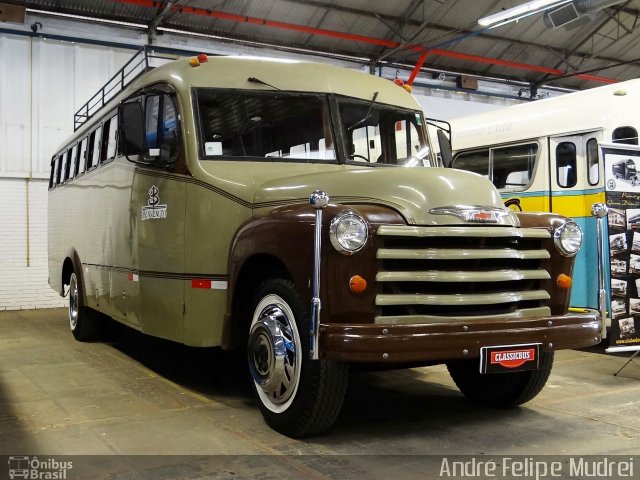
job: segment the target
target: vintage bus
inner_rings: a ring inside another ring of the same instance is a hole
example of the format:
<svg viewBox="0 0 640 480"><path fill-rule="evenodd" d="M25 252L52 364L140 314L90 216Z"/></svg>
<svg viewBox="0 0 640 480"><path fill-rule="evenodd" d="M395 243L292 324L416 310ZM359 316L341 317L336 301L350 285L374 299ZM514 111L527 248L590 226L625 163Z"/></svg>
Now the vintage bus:
<svg viewBox="0 0 640 480"><path fill-rule="evenodd" d="M69 325L75 338L82 341L101 337L105 315L139 331L192 346L245 350L257 404L269 426L293 438L322 432L332 425L342 406L350 362L392 366L445 363L463 393L476 401L497 406L516 406L534 397L546 383L555 350L587 346L599 342L600 320L597 314L567 315L573 263L583 235L571 220L557 215L517 214L506 209L494 185L475 174L433 167L422 111L411 94L389 80L333 66L307 62L198 55L144 70L139 76L121 71L114 78L120 89L105 87L77 113L77 130L52 156L49 201L49 282L54 289L69 296Z"/></svg>
<svg viewBox="0 0 640 480"><path fill-rule="evenodd" d="M620 144L637 145L640 122L633 105L640 105L640 79L618 83L451 120L452 130L453 167L475 172L491 180L509 206L526 211L544 211L557 213L572 218L583 230L585 237L584 245L576 259L571 305L577 307L598 308L598 263L596 219L591 212L592 204L605 201L605 174L599 144ZM621 178L635 186L637 180L634 161L630 160L611 167L616 178ZM611 273L606 249L602 259L606 278ZM609 223L615 220L616 212L610 212Z"/></svg>

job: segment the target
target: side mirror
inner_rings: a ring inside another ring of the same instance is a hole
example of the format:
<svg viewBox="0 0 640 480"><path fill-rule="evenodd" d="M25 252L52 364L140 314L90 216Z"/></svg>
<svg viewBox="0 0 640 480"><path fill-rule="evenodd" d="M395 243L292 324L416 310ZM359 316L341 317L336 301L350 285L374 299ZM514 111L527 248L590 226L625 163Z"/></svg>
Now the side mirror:
<svg viewBox="0 0 640 480"><path fill-rule="evenodd" d="M453 162L451 142L444 131L439 129L437 132L437 137L440 150L440 153L443 165L446 168L450 168Z"/></svg>
<svg viewBox="0 0 640 480"><path fill-rule="evenodd" d="M129 156L148 154L146 146L145 128L144 117L141 103L137 101L133 102L122 103L118 108L119 112L118 118L120 123L119 128L121 135L122 143L121 145L124 155L130 160Z"/></svg>

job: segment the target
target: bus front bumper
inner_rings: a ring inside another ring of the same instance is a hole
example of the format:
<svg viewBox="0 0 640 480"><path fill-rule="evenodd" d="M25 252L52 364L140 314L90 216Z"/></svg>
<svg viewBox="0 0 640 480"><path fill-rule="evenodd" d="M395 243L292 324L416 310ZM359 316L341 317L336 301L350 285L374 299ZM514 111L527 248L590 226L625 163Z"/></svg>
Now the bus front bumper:
<svg viewBox="0 0 640 480"><path fill-rule="evenodd" d="M323 357L334 361L368 363L442 362L454 359L479 358L481 346L503 346L538 343L542 352L586 347L599 343L601 339L601 321L598 313L582 313L531 319L501 320L498 316L485 320L466 322L456 319L450 322L415 324L349 324L320 324L320 349Z"/></svg>

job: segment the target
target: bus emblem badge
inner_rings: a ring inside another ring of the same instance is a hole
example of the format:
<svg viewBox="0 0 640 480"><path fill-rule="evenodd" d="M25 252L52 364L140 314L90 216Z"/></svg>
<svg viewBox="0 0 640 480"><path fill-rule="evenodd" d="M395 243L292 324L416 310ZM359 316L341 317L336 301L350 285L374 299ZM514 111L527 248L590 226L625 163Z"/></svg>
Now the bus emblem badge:
<svg viewBox="0 0 640 480"><path fill-rule="evenodd" d="M142 212L142 220L155 219L163 219L167 217L167 204L160 204L159 189L154 184L148 191L149 196L147 205L141 208Z"/></svg>

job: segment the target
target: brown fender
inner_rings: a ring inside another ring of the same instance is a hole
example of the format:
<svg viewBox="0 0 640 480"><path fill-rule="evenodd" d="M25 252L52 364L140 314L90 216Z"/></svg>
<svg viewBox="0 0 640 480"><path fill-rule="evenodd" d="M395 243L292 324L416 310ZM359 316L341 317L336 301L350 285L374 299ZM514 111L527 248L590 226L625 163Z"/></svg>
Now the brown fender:
<svg viewBox="0 0 640 480"><path fill-rule="evenodd" d="M389 208L370 205L340 205L330 204L323 210L322 248L320 295L322 303L321 323L372 323L375 315L375 304L376 288L375 277L377 268L376 253L377 248L375 231L380 224L405 224L403 217ZM284 267L284 271L277 271L272 274L285 274L294 282L305 301L311 302L311 280L313 269L313 237L315 218L314 210L307 203L291 206L281 207L251 219L238 230L231 248L229 271L229 302L223 330L223 348L232 348L237 336L233 327L241 323L234 299L237 294L242 294L242 286L238 284L245 265L257 258L272 259ZM335 250L329 239L329 225L335 215L345 210L353 210L369 221L369 238L365 248L353 255L344 255ZM349 279L355 275L360 275L367 281L368 287L363 293L355 294L349 290ZM244 293L242 302L250 302L252 298Z"/></svg>

